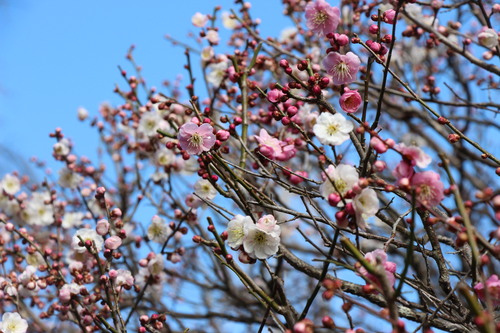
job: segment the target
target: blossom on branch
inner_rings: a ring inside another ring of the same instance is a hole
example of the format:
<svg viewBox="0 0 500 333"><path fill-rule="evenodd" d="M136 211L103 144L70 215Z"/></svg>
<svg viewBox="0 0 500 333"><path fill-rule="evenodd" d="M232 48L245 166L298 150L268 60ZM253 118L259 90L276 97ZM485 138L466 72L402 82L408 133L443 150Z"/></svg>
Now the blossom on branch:
<svg viewBox="0 0 500 333"><path fill-rule="evenodd" d="M353 130L354 126L353 123L340 114L339 113L333 114L326 112L324 112L319 115L313 128L314 133L318 139L322 144L335 146L341 144L349 139L349 133Z"/></svg>
<svg viewBox="0 0 500 333"><path fill-rule="evenodd" d="M193 155L208 151L212 148L215 143L216 139L215 135L213 133L213 127L210 125L205 123L200 126L190 122L181 126L179 130L178 137L179 143L182 149Z"/></svg>
<svg viewBox="0 0 500 333"><path fill-rule="evenodd" d="M339 85L348 84L356 80L356 76L359 70L361 61L358 56L351 52L346 53L348 54L343 55L337 52L330 52L323 61L323 66L326 70L328 74L332 76L332 80L334 84Z"/></svg>
<svg viewBox="0 0 500 333"><path fill-rule="evenodd" d="M0 331L3 333L25 333L28 328L28 322L19 315L19 313L5 312L2 317L2 321L0 323Z"/></svg>
<svg viewBox="0 0 500 333"><path fill-rule="evenodd" d="M387 261L387 253L380 249L378 249L371 252L365 254L364 258L373 266L381 266L384 270L388 281L391 286L393 286L396 279L394 274L396 271L396 264L393 262ZM367 279L380 286L380 282L378 278L374 275L370 273L362 266L358 270L359 274L367 278Z"/></svg>
<svg viewBox="0 0 500 333"><path fill-rule="evenodd" d="M339 8L330 6L326 1L322 0L317 0L313 2L309 2L305 9L306 24L309 29L316 34L321 37L333 32L336 30L340 20L340 12Z"/></svg>

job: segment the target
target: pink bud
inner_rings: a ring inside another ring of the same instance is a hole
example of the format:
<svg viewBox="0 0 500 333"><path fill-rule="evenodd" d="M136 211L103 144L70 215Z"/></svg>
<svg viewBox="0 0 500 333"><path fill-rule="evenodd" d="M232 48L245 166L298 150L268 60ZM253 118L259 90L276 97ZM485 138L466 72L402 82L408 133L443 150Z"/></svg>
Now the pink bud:
<svg viewBox="0 0 500 333"><path fill-rule="evenodd" d="M391 9L389 9L383 13L383 18L384 22L390 24L394 24L395 22L395 18L396 14L395 10Z"/></svg>
<svg viewBox="0 0 500 333"><path fill-rule="evenodd" d="M344 93L341 97L339 101L341 107L345 112L349 113L353 113L357 111L361 105L362 101L361 95L358 92L358 90L350 90L349 88L345 88Z"/></svg>
<svg viewBox="0 0 500 333"><path fill-rule="evenodd" d="M109 230L109 223L107 220L103 219L102 219L98 221L96 227L96 231L99 235L103 236L107 234Z"/></svg>
<svg viewBox="0 0 500 333"><path fill-rule="evenodd" d="M381 154L386 152L388 148L387 147L387 146L382 140L377 137L373 136L370 141L370 145L377 153Z"/></svg>
<svg viewBox="0 0 500 333"><path fill-rule="evenodd" d="M116 236L112 236L108 238L105 241L104 245L106 249L114 250L118 248L122 243L122 239L120 237Z"/></svg>
<svg viewBox="0 0 500 333"><path fill-rule="evenodd" d="M378 160L374 162L373 166L373 170L376 172L382 172L386 167L387 166L385 162L380 160Z"/></svg>
<svg viewBox="0 0 500 333"><path fill-rule="evenodd" d="M379 30L379 28L376 24L372 24L371 26L370 24L369 30L370 34L377 34Z"/></svg>
<svg viewBox="0 0 500 333"><path fill-rule="evenodd" d="M335 38L338 45L340 46L344 46L348 44L349 42L349 37L347 35L343 34L335 34Z"/></svg>

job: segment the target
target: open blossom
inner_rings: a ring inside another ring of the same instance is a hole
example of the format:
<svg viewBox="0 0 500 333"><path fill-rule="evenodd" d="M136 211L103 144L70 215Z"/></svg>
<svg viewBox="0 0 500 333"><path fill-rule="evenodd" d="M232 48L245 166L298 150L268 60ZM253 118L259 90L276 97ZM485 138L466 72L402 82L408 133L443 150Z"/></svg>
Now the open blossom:
<svg viewBox="0 0 500 333"><path fill-rule="evenodd" d="M349 139L349 133L353 130L354 126L353 123L340 114L339 113L333 114L326 112L324 112L319 115L313 128L313 132L321 143L327 145L339 145Z"/></svg>
<svg viewBox="0 0 500 333"><path fill-rule="evenodd" d="M155 163L156 164L160 166L167 166L172 164L175 162L176 158L175 154L171 150L166 148L167 147L161 146L155 153L155 155L154 159Z"/></svg>
<svg viewBox="0 0 500 333"><path fill-rule="evenodd" d="M378 249L371 252L365 254L364 258L373 266L378 266L378 265L382 266L385 271L387 279L391 286L393 286L395 282L395 277L394 273L396 272L396 264L387 260L387 255L382 249ZM359 267L359 273L363 276L376 283L380 285L378 278L367 271L364 267Z"/></svg>
<svg viewBox="0 0 500 333"><path fill-rule="evenodd" d="M6 174L0 182L0 196L2 191L10 195L13 195L17 193L21 188L21 184L19 179L17 176L10 174Z"/></svg>
<svg viewBox="0 0 500 333"><path fill-rule="evenodd" d="M63 168L58 171L59 175L58 183L59 185L66 188L75 189L83 182L84 178L79 174L73 171L66 167Z"/></svg>
<svg viewBox="0 0 500 333"><path fill-rule="evenodd" d="M320 187L320 191L322 195L327 200L330 194L335 193L343 196L359 181L359 176L356 168L350 165L344 164L340 164L336 166L330 164L323 174L324 182Z"/></svg>
<svg viewBox="0 0 500 333"><path fill-rule="evenodd" d="M194 26L199 27L204 27L208 21L208 19L207 15L205 15L199 12L196 12L192 17L191 21Z"/></svg>
<svg viewBox="0 0 500 333"><path fill-rule="evenodd" d="M403 155L405 160L409 161L412 166L417 166L421 168L424 168L428 166L433 159L427 154L419 147L414 145L410 145L408 146L404 143L398 143L394 148Z"/></svg>
<svg viewBox="0 0 500 333"><path fill-rule="evenodd" d="M411 186L415 189L416 195L416 201L419 206L436 206L443 200L444 196L444 186L440 179L440 175L435 172L431 171L424 171L426 172L415 173L411 179Z"/></svg>
<svg viewBox="0 0 500 333"><path fill-rule="evenodd" d="M359 70L360 64L361 62L358 56L351 52L346 53L348 54L343 55L337 52L330 52L323 61L323 67L326 69L327 73L331 75L333 83L337 85L348 84L356 80L356 76Z"/></svg>
<svg viewBox="0 0 500 333"><path fill-rule="evenodd" d="M342 110L348 113L353 113L357 111L361 105L362 101L361 95L359 94L358 90L350 90L350 89L346 87L339 101Z"/></svg>
<svg viewBox="0 0 500 333"><path fill-rule="evenodd" d="M482 301L486 301L485 290L485 285L493 304L495 307L500 305L500 280L497 275L493 274L487 279L484 284L481 282L476 284L474 287L475 292Z"/></svg>
<svg viewBox="0 0 500 333"><path fill-rule="evenodd" d="M147 235L150 240L157 243L162 244L165 242L172 233L172 231L168 225L166 224L165 220L157 215L154 215L151 222L147 230Z"/></svg>
<svg viewBox="0 0 500 333"><path fill-rule="evenodd" d="M231 18L232 14L228 12L224 11L226 12L222 12L221 17L223 26L227 29L231 30L235 29L238 25L239 23L237 19L233 18Z"/></svg>
<svg viewBox="0 0 500 333"><path fill-rule="evenodd" d="M71 149L71 145L68 139L63 138L53 145L53 151L55 156L65 156L69 154Z"/></svg>
<svg viewBox="0 0 500 333"><path fill-rule="evenodd" d="M247 216L237 215L229 221L227 229L228 237L227 241L229 246L234 249L238 249L242 245L245 236L246 230L249 226L254 224L251 217Z"/></svg>
<svg viewBox="0 0 500 333"><path fill-rule="evenodd" d="M255 259L265 259L277 253L279 246L280 241L279 232L269 232L262 229L260 225L251 224L245 231L245 236L243 242L243 247L246 253L251 257Z"/></svg>
<svg viewBox="0 0 500 333"><path fill-rule="evenodd" d="M220 41L220 38L218 32L214 30L208 30L206 33L205 38L211 43L215 45Z"/></svg>
<svg viewBox="0 0 500 333"><path fill-rule="evenodd" d="M119 270L110 270L109 274L114 280L115 286L117 287L117 291L120 291L122 287L129 288L133 286L134 284L134 278L129 270L121 269L117 269Z"/></svg>
<svg viewBox="0 0 500 333"><path fill-rule="evenodd" d="M64 214L62 221L62 227L66 229L67 229L80 226L83 222L84 214L80 212L68 212Z"/></svg>
<svg viewBox="0 0 500 333"><path fill-rule="evenodd" d="M23 217L27 223L31 225L48 226L54 222L54 211L53 206L50 202L51 197L49 192L45 191L46 192L33 192L32 197L27 204L23 212Z"/></svg>
<svg viewBox="0 0 500 333"><path fill-rule="evenodd" d="M207 77L207 82L211 84L216 87L220 86L220 85L223 81L228 69L228 62L224 61L219 63L214 63L207 66L208 73L206 77Z"/></svg>
<svg viewBox="0 0 500 333"><path fill-rule="evenodd" d="M308 3L305 9L306 24L309 29L319 36L323 36L327 34L336 30L340 20L340 12L339 8L330 6L326 1L322 0L318 0Z"/></svg>
<svg viewBox="0 0 500 333"><path fill-rule="evenodd" d="M19 315L19 313L5 312L2 317L2 321L0 323L0 331L4 333L25 333L28 328L28 322Z"/></svg>
<svg viewBox="0 0 500 333"><path fill-rule="evenodd" d="M69 283L71 284L64 284L59 291L59 299L62 304L66 304L70 301L72 296L77 295L80 293L80 287L78 284L74 283Z"/></svg>
<svg viewBox="0 0 500 333"><path fill-rule="evenodd" d="M208 180L204 179L201 179L197 180L194 186L194 193L198 195L199 197L208 201L213 200L216 196L218 192L217 191L213 185Z"/></svg>
<svg viewBox="0 0 500 333"><path fill-rule="evenodd" d="M366 219L373 216L378 212L379 208L379 201L376 193L373 189L365 188L358 194L354 197L353 202L353 207L355 211L356 217L356 223L360 229L365 230L367 225L366 224Z"/></svg>
<svg viewBox="0 0 500 333"><path fill-rule="evenodd" d="M499 37L497 33L494 29L485 29L479 33L478 38L480 44L488 48L492 48L496 47L499 43L498 41Z"/></svg>
<svg viewBox="0 0 500 333"><path fill-rule="evenodd" d="M271 89L267 94L267 98L270 102L275 103L280 102L281 97L286 95L280 90L278 89Z"/></svg>
<svg viewBox="0 0 500 333"><path fill-rule="evenodd" d="M112 236L106 239L104 243L105 248L111 250L116 250L122 243L122 239L118 236L114 235L116 236Z"/></svg>
<svg viewBox="0 0 500 333"><path fill-rule="evenodd" d="M215 143L216 139L215 135L213 133L213 127L210 125L205 123L200 126L190 122L181 126L179 130L178 137L179 143L182 149L186 151L191 155L195 154L199 154L203 152L209 151Z"/></svg>
<svg viewBox="0 0 500 333"><path fill-rule="evenodd" d="M260 129L259 136L255 136L255 139L259 142L259 147L258 149L261 154L270 159L281 161L286 161L295 156L296 152L296 148L293 144L289 144L269 135L265 129Z"/></svg>
<svg viewBox="0 0 500 333"><path fill-rule="evenodd" d="M83 242L90 241L94 243L96 251L101 251L103 247L104 240L95 230L91 229L87 229L83 228L78 230L73 237L72 242L72 246L75 252L81 253L85 253L88 251L84 244L79 245L81 241L80 238L81 238Z"/></svg>
<svg viewBox="0 0 500 333"><path fill-rule="evenodd" d="M153 111L149 111L142 114L137 131L147 137L157 136L157 129L165 130L169 130L170 126L167 121L165 121L159 112Z"/></svg>

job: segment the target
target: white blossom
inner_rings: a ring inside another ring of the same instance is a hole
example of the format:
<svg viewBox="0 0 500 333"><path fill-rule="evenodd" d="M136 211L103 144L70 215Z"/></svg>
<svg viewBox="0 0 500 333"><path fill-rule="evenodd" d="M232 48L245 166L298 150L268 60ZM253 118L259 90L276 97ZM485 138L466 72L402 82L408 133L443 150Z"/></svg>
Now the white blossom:
<svg viewBox="0 0 500 333"><path fill-rule="evenodd" d="M170 165L174 163L176 158L175 154L169 149L163 146L164 147L162 147L156 151L154 159L156 164L161 166L165 166Z"/></svg>
<svg viewBox="0 0 500 333"><path fill-rule="evenodd" d="M216 63L208 65L206 69L210 72L207 75L207 82L217 87L221 84L228 68L228 66L227 62L219 62L221 63Z"/></svg>
<svg viewBox="0 0 500 333"><path fill-rule="evenodd" d="M194 188L194 193L200 197L201 198L208 201L214 199L216 196L218 192L217 191L212 184L208 180L204 179L200 179L195 183Z"/></svg>
<svg viewBox="0 0 500 333"><path fill-rule="evenodd" d="M313 128L314 133L322 144L329 145L339 145L349 139L349 133L353 130L354 126L352 122L346 119L345 117L338 113L334 115L328 112L324 112L319 115Z"/></svg>
<svg viewBox="0 0 500 333"><path fill-rule="evenodd" d="M54 143L53 149L54 155L59 156L65 156L69 154L71 149L71 146L70 141L64 138L60 140L55 144Z"/></svg>
<svg viewBox="0 0 500 333"><path fill-rule="evenodd" d="M497 46L499 44L498 39L499 37L497 33L494 29L485 29L485 30L480 33L479 32L478 39L480 44L488 48L493 48Z"/></svg>
<svg viewBox="0 0 500 333"><path fill-rule="evenodd" d="M32 225L47 226L53 223L54 219L53 215L54 213L52 204L50 202L50 192L36 192L32 194L32 198L28 201L25 208L23 212L23 218L28 224Z"/></svg>
<svg viewBox="0 0 500 333"><path fill-rule="evenodd" d="M376 193L372 188L366 188L354 198L353 203L353 207L355 211L356 215L356 223L360 229L365 230L367 225L366 224L366 219L375 215L379 208L379 200Z"/></svg>
<svg viewBox="0 0 500 333"><path fill-rule="evenodd" d="M141 117L138 128L138 132L142 134L147 137L157 136L157 129L167 130L169 129L169 125L161 116L158 112L154 111L149 112L145 112Z"/></svg>
<svg viewBox="0 0 500 333"><path fill-rule="evenodd" d="M80 175L65 167L59 170L59 175L58 184L62 186L63 187L73 189L77 188L83 181L84 178Z"/></svg>
<svg viewBox="0 0 500 333"><path fill-rule="evenodd" d="M80 121L86 120L89 114L88 111L84 108L83 107L79 107L77 110L77 116Z"/></svg>
<svg viewBox="0 0 500 333"><path fill-rule="evenodd" d="M358 182L359 176L356 168L350 165L344 164L340 164L335 167L334 165L330 165L325 171L324 178L324 183L320 187L320 191L322 195L325 199L328 199L329 195L333 193L336 193L343 196Z"/></svg>
<svg viewBox="0 0 500 333"><path fill-rule="evenodd" d="M84 214L80 212L68 212L64 214L62 221L62 227L66 229L68 229L74 227L79 227L83 222Z"/></svg>
<svg viewBox="0 0 500 333"><path fill-rule="evenodd" d="M166 223L164 219L156 215L152 219L151 223L147 230L147 235L150 240L157 243L162 244L168 239L172 232L170 228Z"/></svg>
<svg viewBox="0 0 500 333"><path fill-rule="evenodd" d="M28 328L28 322L19 315L19 313L5 312L2 317L2 321L0 323L0 330L4 333L25 333Z"/></svg>
<svg viewBox="0 0 500 333"><path fill-rule="evenodd" d="M228 12L223 12L221 16L222 18L222 23L225 28L231 30L235 29L238 25L239 23L237 19L231 18L231 14Z"/></svg>
<svg viewBox="0 0 500 333"><path fill-rule="evenodd" d="M84 253L88 251L84 244L82 246L78 244L81 242L80 237L84 243L88 240L94 243L97 251L101 251L103 247L104 239L93 229L88 229L84 228L78 230L75 234L72 239L72 246L75 252L80 253Z"/></svg>
<svg viewBox="0 0 500 333"><path fill-rule="evenodd" d="M10 195L13 195L17 193L21 188L21 184L19 179L17 176L10 174L6 174L3 178L0 183L0 189L2 190L6 193Z"/></svg>
<svg viewBox="0 0 500 333"><path fill-rule="evenodd" d="M277 253L278 249L279 249L280 237L272 233L265 231L261 229L256 225L253 224L248 226L246 230L246 234L243 241L243 247L246 253L251 257L257 259L265 259Z"/></svg>
<svg viewBox="0 0 500 333"><path fill-rule="evenodd" d="M238 249L243 243L245 235L245 231L249 226L253 225L252 218L248 216L237 215L229 221L227 229L228 236L227 241L229 246L234 249Z"/></svg>
<svg viewBox="0 0 500 333"><path fill-rule="evenodd" d="M205 15L199 12L196 12L192 17L191 21L194 26L199 27L204 27L208 21L208 19L207 15Z"/></svg>
<svg viewBox="0 0 500 333"><path fill-rule="evenodd" d="M206 33L205 37L210 43L214 44L218 44L218 43L220 39L218 32L214 30L208 30Z"/></svg>

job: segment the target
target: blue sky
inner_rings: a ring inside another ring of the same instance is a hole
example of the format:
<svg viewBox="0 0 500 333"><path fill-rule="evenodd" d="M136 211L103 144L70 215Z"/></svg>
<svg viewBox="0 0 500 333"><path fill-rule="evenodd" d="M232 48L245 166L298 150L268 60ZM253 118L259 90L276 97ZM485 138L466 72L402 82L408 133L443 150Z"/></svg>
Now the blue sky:
<svg viewBox="0 0 500 333"><path fill-rule="evenodd" d="M113 92L114 85L123 83L117 65L131 69L124 56L131 44L136 44L135 57L138 63L143 66L143 73L149 85L160 87L163 80L174 79L178 73L186 74L182 67L185 60L182 47L174 47L163 38L167 34L184 41L188 33L198 31L191 24L191 16L197 11L210 14L216 4L228 10L234 2L229 0L211 1L196 0L188 1L152 0L148 1L114 0L100 1L96 0L82 1L53 0L41 1L17 0L0 0L0 96L0 147L9 149L25 159L35 155L44 160L51 160L51 148L54 142L47 135L57 127L61 127L66 135L75 140L77 152L92 155L97 143L97 134L86 124L81 124L76 117L76 109L81 106L88 109L91 115L96 115L100 103L107 101L115 105L121 102ZM255 1L253 5L254 16L262 18L264 35L277 35L288 23L283 21L276 25L276 18L282 10L280 1ZM9 160L4 158L2 172L12 171L4 164Z"/></svg>

